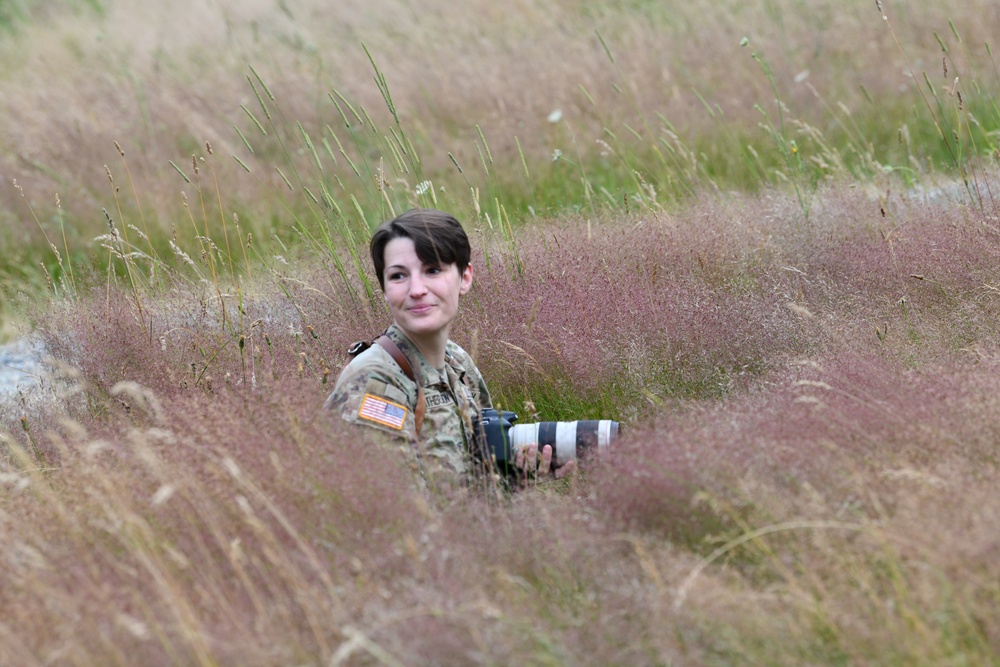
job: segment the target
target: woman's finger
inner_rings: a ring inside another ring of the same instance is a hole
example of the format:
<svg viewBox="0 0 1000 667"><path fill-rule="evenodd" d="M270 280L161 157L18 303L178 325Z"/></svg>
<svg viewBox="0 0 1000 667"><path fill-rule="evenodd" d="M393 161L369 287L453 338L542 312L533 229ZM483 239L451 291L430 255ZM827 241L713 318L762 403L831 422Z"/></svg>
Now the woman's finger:
<svg viewBox="0 0 1000 667"><path fill-rule="evenodd" d="M538 469L539 473L544 474L548 473L550 471L552 462L552 449L551 445L545 445L542 450L541 461Z"/></svg>
<svg viewBox="0 0 1000 667"><path fill-rule="evenodd" d="M576 467L576 460L570 460L561 466L555 469L554 473L556 478L559 479L571 474L575 471Z"/></svg>

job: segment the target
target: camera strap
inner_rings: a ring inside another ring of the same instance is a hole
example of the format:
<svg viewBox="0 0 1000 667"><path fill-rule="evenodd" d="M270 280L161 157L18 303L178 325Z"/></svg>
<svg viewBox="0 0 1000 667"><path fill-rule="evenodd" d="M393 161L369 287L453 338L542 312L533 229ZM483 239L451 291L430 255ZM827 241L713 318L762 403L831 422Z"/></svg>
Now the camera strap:
<svg viewBox="0 0 1000 667"><path fill-rule="evenodd" d="M409 361L402 352L393 340L386 335L382 335L373 342L382 347L389 354L410 380L416 384L418 392L417 403L414 409L415 429L417 437L419 438L426 405L423 389L421 384L416 378L413 370Z"/></svg>

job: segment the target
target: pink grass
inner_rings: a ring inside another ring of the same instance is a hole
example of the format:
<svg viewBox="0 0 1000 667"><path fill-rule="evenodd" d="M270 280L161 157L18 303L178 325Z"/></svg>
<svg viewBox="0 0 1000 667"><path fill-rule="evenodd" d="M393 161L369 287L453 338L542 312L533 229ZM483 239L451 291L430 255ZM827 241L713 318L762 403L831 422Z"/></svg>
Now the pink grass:
<svg viewBox="0 0 1000 667"><path fill-rule="evenodd" d="M405 664L466 664L552 661L563 664L707 663L742 654L772 664L914 660L993 655L998 645L995 484L1000 411L995 334L998 242L989 221L952 209L898 207L891 247L880 232L878 208L846 191L831 191L809 228L780 197L705 204L668 218L601 219L596 225L567 217L517 237L524 274L514 277L505 252L490 246L491 271L477 255L477 282L454 337L476 353L496 395L528 398L554 381L563 392L596 395L625 422L625 437L609 459L589 462L567 487L523 493L501 508L473 497L427 501L415 492L397 457L319 412L326 394L321 359L336 373L346 344L378 332L383 314L353 307L321 269L301 267L285 296L261 282L238 315L231 300L225 323L210 297L179 288L145 303L153 332L123 292L44 315L49 352L81 370L80 388L53 411L26 413L31 434L49 465L41 472L16 412L6 421L2 555L8 568L0 594L6 662L265 664L392 657ZM716 389L699 393L678 382L691 378ZM911 305L904 316L897 301L902 290Z"/></svg>

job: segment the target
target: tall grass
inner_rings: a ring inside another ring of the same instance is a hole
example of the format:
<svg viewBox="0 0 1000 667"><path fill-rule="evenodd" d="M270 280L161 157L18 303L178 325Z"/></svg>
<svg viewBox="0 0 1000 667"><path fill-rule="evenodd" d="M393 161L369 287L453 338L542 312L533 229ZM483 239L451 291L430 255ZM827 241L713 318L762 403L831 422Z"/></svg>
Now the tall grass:
<svg viewBox="0 0 1000 667"><path fill-rule="evenodd" d="M626 419L626 439L610 460L589 466L568 486L519 495L501 508L465 496L428 501L413 489L401 460L318 411L330 385L322 367L341 364L343 343L370 334L373 324L344 290L329 295L315 288L328 269L299 267L294 281L244 300L249 329L242 340L228 340L195 285L146 302L154 331L138 318L126 284L87 297L87 307L49 313L42 327L49 351L74 369L49 381L59 409L5 412L4 561L11 564L0 595L7 662L178 664L318 663L458 664L524 661L561 664L765 663L776 664L989 664L996 650L995 475L998 240L987 219L955 208L896 204L897 228L890 244L878 230L877 202L859 199L847 188L823 193L824 205L803 229L794 197L742 198L738 205L708 201L667 219L608 217L595 226L574 215L518 239L524 279L506 268L481 272L455 335L475 349L497 400L519 411L532 399L542 419L566 417L576 408ZM495 266L506 267L502 242L491 249Z"/></svg>
<svg viewBox="0 0 1000 667"><path fill-rule="evenodd" d="M419 9L386 1L370 14L310 5L193 7L189 15L147 5L111 6L96 23L119 38L92 45L55 12L43 25L26 22L0 43L17 65L4 73L10 124L61 94L80 102L6 140L28 165L5 215L28 223L5 225L4 306L29 314L52 370L35 389L0 403L1 662L15 664L994 664L997 651L996 472L1000 231L993 199L996 111L989 35L997 14L987 5L902 7L811 3L720 3L672 8L645 3L519 4L519 15L484 4L423 3ZM375 223L417 204L455 211L474 238L476 281L452 334L476 357L498 405L532 419L616 418L626 435L611 456L564 483L545 483L498 506L468 493L429 498L417 491L401 457L319 411L351 342L375 334L388 320L365 261L367 234ZM103 78L30 89L29 75L52 65L76 72L70 60L102 67ZM407 40L392 31L388 17L412 17ZM23 48L45 28L51 55ZM136 7L172 29L161 33L136 20ZM175 28L191 28L185 41L166 40ZM55 298L31 307L42 289Z"/></svg>
<svg viewBox="0 0 1000 667"><path fill-rule="evenodd" d="M401 201L442 199L439 203L497 225L547 211L672 207L708 192L800 187L800 205L807 213L821 182L858 179L880 189L932 184L938 172L963 174L977 203L990 197L977 182L993 163L997 76L990 40L994 13L988 3L901 9L887 24L875 9L859 0L834 10L824 3L695 4L667 12L644 4L609 7L525 5L517 22L475 4L445 11L433 2L420 7L408 40L395 39L381 17L394 15L395 5L387 0L383 11L357 17L306 4L287 11L262 5L198 6L181 17L150 4L110 5L103 12L63 17L59 12L0 41L5 58L5 148L1 151L5 181L16 174L42 226L11 224L28 214L17 190L3 188L4 282L10 282L41 253L55 267L43 234L54 234L54 195L58 193L74 250L105 231L100 210L118 186L125 207L116 218L140 217L160 260L178 262L163 240L178 233L182 242L196 241L178 190L190 190L171 167L206 157L206 140L216 151L213 178L246 233L261 241L297 228L275 218L275 196L293 183L295 214L324 215L322 186L335 195L340 179L363 206L359 215L346 193L333 217L377 218ZM110 254L76 251L73 260L107 267ZM764 71L739 44L746 38ZM112 187L99 165L109 165L116 180ZM232 155L254 168L250 178ZM63 114L40 115L37 109L61 109ZM141 191L146 205L137 202L130 189ZM126 175L119 148L129 156Z"/></svg>

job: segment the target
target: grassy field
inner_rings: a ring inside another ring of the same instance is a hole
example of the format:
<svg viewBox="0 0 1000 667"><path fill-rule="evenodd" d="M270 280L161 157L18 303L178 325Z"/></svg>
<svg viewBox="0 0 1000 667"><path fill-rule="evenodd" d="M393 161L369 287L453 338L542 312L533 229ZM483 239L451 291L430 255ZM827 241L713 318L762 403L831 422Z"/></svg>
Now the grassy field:
<svg viewBox="0 0 1000 667"><path fill-rule="evenodd" d="M995 665L1000 651L1000 505L996 492L1000 448L1000 228L995 201L1000 80L989 40L1000 29L1000 11L991 3L764 0L708 3L602 2L240 2L195 3L183 12L156 2L21 0L0 7L0 294L0 339L31 335L44 342L51 375L0 405L0 663L90 665ZM416 204L456 212L474 240L476 280L452 336L474 354L498 405L544 420L606 417L622 421L625 436L608 460L588 463L569 483L540 485L497 505L477 497L425 498L395 455L319 411L352 342L376 334L388 321L364 257L371 226Z"/></svg>

